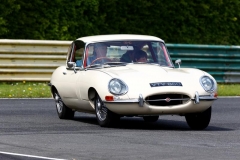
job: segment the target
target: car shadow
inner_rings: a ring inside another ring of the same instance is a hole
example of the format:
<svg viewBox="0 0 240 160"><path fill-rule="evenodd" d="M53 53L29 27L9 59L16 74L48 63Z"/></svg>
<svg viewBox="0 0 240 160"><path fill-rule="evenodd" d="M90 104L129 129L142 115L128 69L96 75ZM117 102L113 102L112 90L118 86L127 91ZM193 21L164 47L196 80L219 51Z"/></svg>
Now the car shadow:
<svg viewBox="0 0 240 160"><path fill-rule="evenodd" d="M185 131L189 131L191 130L187 124L187 122L186 121L176 120L171 120L161 119L161 116L158 121L152 123L150 122L145 122L142 118L138 117L133 117L135 118L129 117L122 117L119 122L118 122L113 126L109 128L122 129L129 129L148 130L172 130ZM94 115L92 116L75 116L73 120L76 121L84 123L86 123L94 125L99 125L95 116ZM230 131L235 129L220 127L214 126L214 124L211 124L211 121L210 124L204 131Z"/></svg>

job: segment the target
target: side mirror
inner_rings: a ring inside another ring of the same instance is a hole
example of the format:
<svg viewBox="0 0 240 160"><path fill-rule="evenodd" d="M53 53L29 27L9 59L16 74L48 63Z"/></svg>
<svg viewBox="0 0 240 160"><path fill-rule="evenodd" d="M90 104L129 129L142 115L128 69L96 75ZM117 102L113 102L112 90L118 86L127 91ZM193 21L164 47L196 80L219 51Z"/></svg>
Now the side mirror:
<svg viewBox="0 0 240 160"><path fill-rule="evenodd" d="M73 68L74 72L77 73L76 67L76 63L74 62L67 62L67 65L69 68Z"/></svg>
<svg viewBox="0 0 240 160"><path fill-rule="evenodd" d="M176 65L177 63L180 69L181 59L177 59L175 62Z"/></svg>
<svg viewBox="0 0 240 160"><path fill-rule="evenodd" d="M74 62L67 62L67 66L70 68L72 68L76 66L76 63Z"/></svg>

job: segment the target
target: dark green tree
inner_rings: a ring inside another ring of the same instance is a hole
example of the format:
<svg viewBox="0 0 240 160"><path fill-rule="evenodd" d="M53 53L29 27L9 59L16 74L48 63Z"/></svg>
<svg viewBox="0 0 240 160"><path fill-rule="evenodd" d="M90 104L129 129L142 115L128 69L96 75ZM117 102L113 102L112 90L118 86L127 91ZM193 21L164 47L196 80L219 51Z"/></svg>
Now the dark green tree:
<svg viewBox="0 0 240 160"><path fill-rule="evenodd" d="M24 0L2 0L0 6L0 38L15 39L38 39L61 40L72 40L84 36L104 34L141 34L157 36L163 39L168 43L212 44L224 44L239 45L240 41L239 37L240 33L240 0L178 0L180 1L170 0L166 1L162 0L97 0L74 0L70 1L64 0L36 0L32 1Z"/></svg>

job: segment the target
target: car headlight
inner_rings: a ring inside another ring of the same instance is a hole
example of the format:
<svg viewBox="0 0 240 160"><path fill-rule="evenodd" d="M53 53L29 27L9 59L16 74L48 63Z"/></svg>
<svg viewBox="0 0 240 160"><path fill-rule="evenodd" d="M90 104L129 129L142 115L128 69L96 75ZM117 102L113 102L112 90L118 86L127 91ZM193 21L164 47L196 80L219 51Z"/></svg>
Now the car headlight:
<svg viewBox="0 0 240 160"><path fill-rule="evenodd" d="M204 76L200 78L200 82L205 91L210 92L214 91L215 87L215 83L214 80L207 76Z"/></svg>
<svg viewBox="0 0 240 160"><path fill-rule="evenodd" d="M110 81L108 86L110 93L111 93L115 95L120 95L124 94L128 92L128 88L126 84L122 81L119 79L113 79L111 80Z"/></svg>

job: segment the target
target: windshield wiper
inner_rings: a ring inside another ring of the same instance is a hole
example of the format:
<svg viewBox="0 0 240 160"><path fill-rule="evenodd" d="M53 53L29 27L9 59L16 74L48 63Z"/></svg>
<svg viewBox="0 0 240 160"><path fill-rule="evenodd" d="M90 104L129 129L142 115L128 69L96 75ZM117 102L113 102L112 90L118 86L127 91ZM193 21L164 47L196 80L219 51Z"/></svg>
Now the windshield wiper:
<svg viewBox="0 0 240 160"><path fill-rule="evenodd" d="M128 64L125 62L107 62L103 64L95 64L87 66L88 69L94 69L105 68L119 66L125 66Z"/></svg>
<svg viewBox="0 0 240 160"><path fill-rule="evenodd" d="M148 62L133 62L133 64L151 64Z"/></svg>
<svg viewBox="0 0 240 160"><path fill-rule="evenodd" d="M95 64L87 66L87 68L102 68L102 64Z"/></svg>
<svg viewBox="0 0 240 160"><path fill-rule="evenodd" d="M102 65L115 66L126 66L128 64L125 62L107 62Z"/></svg>
<svg viewBox="0 0 240 160"><path fill-rule="evenodd" d="M167 67L174 68L174 66L170 66L163 64L165 65L162 64L149 62L133 62L133 64L146 64L155 65L163 67Z"/></svg>

